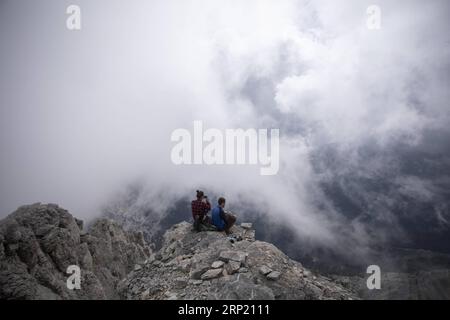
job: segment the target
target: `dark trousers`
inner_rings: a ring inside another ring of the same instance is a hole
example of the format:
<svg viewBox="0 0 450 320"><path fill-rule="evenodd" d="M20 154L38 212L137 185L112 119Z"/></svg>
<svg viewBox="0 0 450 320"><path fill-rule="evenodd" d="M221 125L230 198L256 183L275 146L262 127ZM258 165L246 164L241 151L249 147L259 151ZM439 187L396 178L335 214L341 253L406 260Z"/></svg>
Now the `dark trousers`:
<svg viewBox="0 0 450 320"><path fill-rule="evenodd" d="M197 231L201 231L201 225L207 225L211 223L210 218L206 215L195 215L194 218L194 230Z"/></svg>
<svg viewBox="0 0 450 320"><path fill-rule="evenodd" d="M236 216L233 216L235 215L229 213L225 213L225 227L224 229L227 234L230 232L231 227L235 224L236 220Z"/></svg>

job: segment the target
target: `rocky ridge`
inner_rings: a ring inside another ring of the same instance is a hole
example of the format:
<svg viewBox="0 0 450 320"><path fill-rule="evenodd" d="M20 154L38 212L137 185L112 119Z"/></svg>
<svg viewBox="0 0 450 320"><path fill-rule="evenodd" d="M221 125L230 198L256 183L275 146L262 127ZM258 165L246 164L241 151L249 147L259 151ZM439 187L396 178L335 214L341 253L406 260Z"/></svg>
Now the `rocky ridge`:
<svg viewBox="0 0 450 320"><path fill-rule="evenodd" d="M83 232L83 222L75 218L67 211L54 204L36 204L21 207L0 222L0 299L233 299L355 299L359 298L352 289L345 288L336 281L318 274L314 274L299 263L290 259L272 244L255 240L255 231L249 222L233 227L233 237L228 237L222 232L209 231L196 233L192 229L192 224L184 222L172 226L164 235L161 249L154 253L144 240L142 232L126 232L118 223L108 219L98 219L92 224L87 232ZM69 289L67 285L67 267L77 265L81 272L81 289Z"/></svg>
<svg viewBox="0 0 450 320"><path fill-rule="evenodd" d="M233 227L234 239L228 238L224 233L209 231L197 233L192 231L192 224L185 222L172 226L165 234L162 248L141 265L137 266L118 286L122 298L133 299L246 299L358 299L357 295L352 290L346 289L329 278L314 274L299 263L290 259L272 244L255 240L255 232L248 223Z"/></svg>
<svg viewBox="0 0 450 320"><path fill-rule="evenodd" d="M23 206L0 222L0 299L118 299L116 284L127 275L134 267L136 263L141 263L150 256L151 251L146 245L143 239L142 233L126 232L116 223L107 219L99 219L90 227L88 232L83 232L83 222L75 218L65 210L53 204L46 205L38 203L31 205ZM71 265L79 266L81 273L81 289L71 290L67 286L67 268Z"/></svg>

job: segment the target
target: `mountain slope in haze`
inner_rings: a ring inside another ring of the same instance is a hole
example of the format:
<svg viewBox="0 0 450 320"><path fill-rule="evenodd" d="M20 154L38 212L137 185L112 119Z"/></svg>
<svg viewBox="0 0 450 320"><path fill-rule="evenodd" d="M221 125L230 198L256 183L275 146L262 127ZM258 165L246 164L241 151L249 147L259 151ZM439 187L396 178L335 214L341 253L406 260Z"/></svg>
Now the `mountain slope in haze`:
<svg viewBox="0 0 450 320"><path fill-rule="evenodd" d="M122 192L118 194L104 205L101 211L103 217L113 220L120 224L125 230L134 231L142 231L145 241L149 244L156 247L160 247L162 243L164 232L175 224L184 221L190 217L190 202L186 199L182 199L175 201L166 209L156 209L154 205L148 203L147 196L144 188L140 184L130 185Z"/></svg>
<svg viewBox="0 0 450 320"><path fill-rule="evenodd" d="M374 299L378 300L393 299L424 300L431 299L442 299L446 300L450 299L450 255L426 250L418 250L399 248L392 248L384 253L388 257L380 258L385 260L386 264L381 266L381 290L367 290L366 282L366 278L359 276L343 276L335 275L331 277L342 285L355 291L364 299Z"/></svg>

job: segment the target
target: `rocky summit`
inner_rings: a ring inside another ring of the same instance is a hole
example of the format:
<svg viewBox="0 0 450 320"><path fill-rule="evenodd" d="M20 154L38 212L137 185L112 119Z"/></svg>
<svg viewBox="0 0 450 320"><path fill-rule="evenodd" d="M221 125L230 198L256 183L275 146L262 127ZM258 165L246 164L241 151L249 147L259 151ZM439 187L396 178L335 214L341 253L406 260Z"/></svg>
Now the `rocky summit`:
<svg viewBox="0 0 450 320"><path fill-rule="evenodd" d="M289 258L272 244L255 240L255 231L249 223L233 227L233 235L229 237L221 232L210 231L197 233L192 230L192 224L185 222L174 225L164 234L162 246L159 251L153 252L144 240L141 232L127 232L117 223L107 219L97 219L84 233L82 221L75 218L65 210L53 204L44 205L38 203L20 208L0 222L0 299L206 299L358 299L352 288L346 288L329 278L313 273ZM67 269L74 265L80 267L81 279L79 288L69 288Z"/></svg>
<svg viewBox="0 0 450 320"><path fill-rule="evenodd" d="M314 275L299 263L290 259L272 244L255 240L255 231L245 223L243 227L237 226L233 227L233 238L228 237L223 233L211 231L197 233L193 231L191 223L183 222L174 226L165 233L162 248L156 252L138 269L131 272L118 286L121 297L128 299L243 299L247 300L258 299L357 299L358 297L351 291L342 287L330 279L320 275Z"/></svg>

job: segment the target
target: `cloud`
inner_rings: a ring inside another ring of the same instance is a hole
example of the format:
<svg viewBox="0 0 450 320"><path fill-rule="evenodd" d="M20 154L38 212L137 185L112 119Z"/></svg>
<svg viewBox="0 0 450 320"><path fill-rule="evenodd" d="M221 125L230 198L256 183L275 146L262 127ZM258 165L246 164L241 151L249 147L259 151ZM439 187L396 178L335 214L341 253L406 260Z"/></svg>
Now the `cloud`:
<svg viewBox="0 0 450 320"><path fill-rule="evenodd" d="M365 246L370 237L361 216L380 213L380 219L392 222L397 220L382 206L349 220L322 189L324 183L342 182L343 189L359 183L341 177L366 177L374 180L383 169L398 175L398 167L389 163L395 143L404 143L415 148L420 148L424 131L448 126L449 76L448 2L444 1L425 3L421 1L379 1L382 14L382 30L372 31L366 28L366 9L371 3L363 1L288 1L134 1L126 6L118 1L81 1L82 31L72 32L65 29L65 3L48 1L37 4L5 2L0 16L0 40L2 46L0 86L1 214L5 215L21 204L37 201L58 203L84 218L94 217L115 192L134 180L145 181L155 200L152 204L167 206L171 200L188 194L201 185L230 199L243 199L247 206L293 226L300 236L329 245L356 241ZM258 167L174 166L170 160L170 134L177 128L192 128L193 120L201 120L210 128L280 128L280 173L273 177L260 177ZM369 146L379 148L368 167L359 152ZM374 201L371 194L355 194L355 200ZM401 190L407 192L420 191L408 183Z"/></svg>

